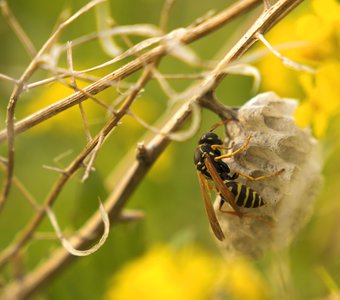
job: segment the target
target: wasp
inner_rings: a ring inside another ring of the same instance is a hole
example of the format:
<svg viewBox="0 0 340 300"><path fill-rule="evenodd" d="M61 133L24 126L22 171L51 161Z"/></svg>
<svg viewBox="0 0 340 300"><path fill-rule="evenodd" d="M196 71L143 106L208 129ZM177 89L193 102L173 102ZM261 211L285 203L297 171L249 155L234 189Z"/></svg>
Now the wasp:
<svg viewBox="0 0 340 300"><path fill-rule="evenodd" d="M225 237L218 221L207 190L214 189L221 197L218 209L222 212L233 214L241 218L247 214L240 211L240 208L256 208L264 205L265 201L258 193L247 186L236 181L235 180L240 176L244 177L248 180L253 181L257 181L279 175L285 170L283 169L273 174L261 176L256 178L239 172L232 173L230 168L226 162L221 159L229 158L244 150L249 144L251 138L251 134L240 147L230 153L222 154L220 150L230 150L234 147L233 143L230 147L223 146L223 143L216 133L212 132L213 128L210 132L206 133L199 139L197 147L194 154L194 160L198 173L199 181L205 205L206 210L211 227L216 237L222 241ZM226 201L234 211L226 211L221 209ZM214 183L214 188L209 184L208 179ZM258 218L256 215L252 217ZM251 215L246 215L250 217Z"/></svg>

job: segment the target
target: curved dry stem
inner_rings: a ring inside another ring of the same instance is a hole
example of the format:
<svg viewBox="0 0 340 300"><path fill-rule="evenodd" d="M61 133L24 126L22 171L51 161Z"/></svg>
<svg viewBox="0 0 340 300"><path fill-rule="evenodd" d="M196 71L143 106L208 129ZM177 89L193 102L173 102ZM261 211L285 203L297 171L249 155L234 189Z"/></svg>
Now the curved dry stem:
<svg viewBox="0 0 340 300"><path fill-rule="evenodd" d="M292 9L302 1L282 0L277 2L274 6L264 12L249 30L231 50L202 83L196 94L183 104L169 120L161 130L164 134L156 134L148 143L143 146L143 155L138 155L124 175L118 183L115 189L106 201L106 207L109 214L110 220L117 220L130 195L141 181L151 166L154 162L164 150L170 142L169 135L181 128L192 112L191 106L194 102L214 110L222 107L215 99L213 106L208 104L209 99L213 99L213 90L218 86L225 75L222 70L231 62L239 58L256 40L256 32L265 32ZM14 283L6 288L3 295L15 295L19 298L23 298L29 296L59 271L73 260L73 257L63 249L59 249L43 264L27 276L20 283ZM101 219L98 213L90 219L81 230L81 238L77 237L72 240L72 245L77 248L85 247L89 243L97 236L102 227ZM199 25L194 29L198 30L187 34L182 42L186 43L203 33L200 30L204 29L205 34L219 26L222 23L214 22L216 27L210 28ZM152 50L144 56L143 60L148 62L153 60L153 55L163 55L161 46ZM62 187L57 184L51 194L53 201ZM224 114L229 114L229 118L232 113L224 108ZM90 150L92 151L98 141L98 136L96 142L92 145ZM59 181L63 186L63 177L62 177ZM24 244L28 239L24 239ZM249 6L250 1L246 2ZM216 113L221 114L218 110Z"/></svg>
<svg viewBox="0 0 340 300"><path fill-rule="evenodd" d="M253 77L254 81L252 89L252 92L255 93L259 91L261 80L261 75L258 69L257 68L250 65L244 64L234 64L236 65L232 65L228 66L225 70L225 73L230 74L238 74L246 76L250 76Z"/></svg>
<svg viewBox="0 0 340 300"><path fill-rule="evenodd" d="M99 136L98 142L92 153L88 162L83 176L81 180L81 182L83 182L88 178L94 162L94 160L100 147L102 146L104 140L104 136Z"/></svg>
<svg viewBox="0 0 340 300"><path fill-rule="evenodd" d="M87 94L96 94L110 86L114 81L122 79L146 65L164 55L168 52L172 50L167 44L159 46L117 70L94 83L83 90L83 92L77 92L70 96L42 110L37 112L14 125L14 117L16 105L22 91L25 86L27 81L37 68L42 55L48 51L56 41L63 30L71 23L82 14L97 4L102 0L97 0L89 3L60 25L53 35L47 41L34 58L22 76L14 89L10 98L7 110L7 130L0 132L0 139L5 140L7 137L8 147L8 161L6 178L3 190L0 196L0 211L4 204L10 191L13 174L15 150L15 134L28 129L76 104L88 99ZM238 15L257 4L259 0L245 0L240 2L218 15L195 27L181 32L180 39L176 44L187 44L201 37L218 28Z"/></svg>
<svg viewBox="0 0 340 300"><path fill-rule="evenodd" d="M0 211L1 211L9 194L11 186L13 174L14 165L15 149L15 125L14 125L16 105L22 92L25 85L28 80L33 74L38 67L41 58L43 54L47 52L55 43L64 29L81 15L89 10L94 6L103 1L104 0L94 0L89 3L83 7L66 21L60 24L60 25L51 37L46 42L35 56L19 80L14 89L10 97L7 108L7 119L6 121L8 149L8 157L7 172L5 181L4 186L2 192L0 196Z"/></svg>
<svg viewBox="0 0 340 300"><path fill-rule="evenodd" d="M235 4L219 14L195 27L188 29L183 37L181 42L184 44L188 44L216 30L248 10L261 3L261 0L243 0ZM137 71L147 64L165 55L167 50L165 46L158 46L118 69L85 88L83 90L85 93L94 95L100 92ZM77 104L87 99L88 97L81 93L77 92L72 95L53 104L17 122L14 127L15 133L16 134L23 132L36 125L58 114L72 106ZM0 133L0 142L4 142L8 135L7 130L2 130Z"/></svg>
<svg viewBox="0 0 340 300"><path fill-rule="evenodd" d="M172 8L175 3L176 0L165 0L160 16L159 26L163 32L166 32L168 27L169 18L171 11Z"/></svg>
<svg viewBox="0 0 340 300"><path fill-rule="evenodd" d="M12 13L8 4L6 0L1 0L0 3L1 12L9 25L20 41L24 47L27 53L33 58L36 54L36 50L32 42L27 35L23 29L18 21Z"/></svg>
<svg viewBox="0 0 340 300"><path fill-rule="evenodd" d="M269 51L273 54L287 67L297 71L303 71L313 74L317 73L315 69L311 67L294 61L284 56L279 52L267 41L262 33L257 33L257 38L266 46Z"/></svg>
<svg viewBox="0 0 340 300"><path fill-rule="evenodd" d="M65 249L67 251L72 255L77 256L87 256L92 254L98 250L105 242L109 234L110 228L110 223L109 218L102 203L99 200L99 207L100 213L104 226L104 231L98 242L90 248L85 250L79 250L74 248L70 242L66 239L61 230L57 220L56 216L53 211L52 208L48 207L46 208L46 212L49 219L54 229L56 234L62 245Z"/></svg>
<svg viewBox="0 0 340 300"><path fill-rule="evenodd" d="M178 131L174 133L170 133L166 135L172 140L175 141L184 141L189 139L189 138L193 137L199 128L200 123L201 119L201 113L199 105L195 102L194 101L191 105L191 112L192 120L190 125L188 129L182 131Z"/></svg>
<svg viewBox="0 0 340 300"><path fill-rule="evenodd" d="M17 81L16 79L11 77L4 74L1 74L0 72L0 78L1 80L5 80L13 83L16 84L18 83L18 79Z"/></svg>
<svg viewBox="0 0 340 300"><path fill-rule="evenodd" d="M98 38L104 38L112 36L121 35L133 35L147 37L154 37L161 36L163 33L159 28L154 25L150 24L135 24L131 25L123 25L109 29L110 30L104 30L84 36L78 38L72 41L74 46L78 46L90 41L94 40ZM60 47L60 51L65 51L67 47L65 44Z"/></svg>
<svg viewBox="0 0 340 300"><path fill-rule="evenodd" d="M151 77L154 64L148 66L137 83L134 89L127 97L121 107L117 112L106 124L103 128L83 150L73 162L64 170L59 179L52 188L50 193L45 201L43 205L43 209L41 209L34 215L32 219L22 232L17 237L15 241L3 251L0 257L0 268L4 266L29 240L32 236L34 232L44 218L46 212L46 208L52 206L58 196L72 175L81 168L87 156L93 151L100 141L104 139L115 127L132 104L139 92L145 85Z"/></svg>
<svg viewBox="0 0 340 300"><path fill-rule="evenodd" d="M104 2L97 6L95 12L96 12L96 16L97 30L100 32L109 30L113 23L113 20L110 13L110 6L108 2ZM98 37L101 46L105 53L111 57L114 57L120 54L122 51L115 41L114 40L112 36L103 36L99 34Z"/></svg>

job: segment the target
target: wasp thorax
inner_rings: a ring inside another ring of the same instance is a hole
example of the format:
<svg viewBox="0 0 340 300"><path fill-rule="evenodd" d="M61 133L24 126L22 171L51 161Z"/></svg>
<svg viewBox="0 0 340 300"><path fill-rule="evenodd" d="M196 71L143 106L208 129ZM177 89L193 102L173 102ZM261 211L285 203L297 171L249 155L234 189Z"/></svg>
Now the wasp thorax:
<svg viewBox="0 0 340 300"><path fill-rule="evenodd" d="M228 126L228 133L234 143L234 150L243 144L247 137L251 136L249 144L241 153L227 159L228 164L232 171L237 171L255 178L261 176L274 173L284 169L284 171L277 176L257 181L252 181L240 177L238 181L255 191L262 197L265 204L257 208L241 208L244 214L242 218L218 211L220 203L218 198L214 205L219 222L226 238L221 244L226 254L240 254L255 257L261 256L265 251L280 248L287 246L298 231L306 222L311 215L315 198L321 184L321 173L322 163L317 141L313 138L309 130L297 127L293 115L294 111L297 106L297 101L292 99L282 99L272 92L267 92L256 96L239 109L238 116L239 122L231 122Z"/></svg>

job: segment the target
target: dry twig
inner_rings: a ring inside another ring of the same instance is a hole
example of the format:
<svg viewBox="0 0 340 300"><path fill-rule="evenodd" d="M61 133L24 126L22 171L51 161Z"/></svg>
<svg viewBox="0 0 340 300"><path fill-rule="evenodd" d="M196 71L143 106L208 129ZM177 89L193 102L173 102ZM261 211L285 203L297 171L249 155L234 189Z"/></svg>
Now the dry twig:
<svg viewBox="0 0 340 300"><path fill-rule="evenodd" d="M3 207L8 196L10 191L13 174L14 165L15 147L15 127L14 129L15 111L16 105L28 79L30 78L38 67L42 56L53 46L57 40L59 36L64 29L81 15L89 10L94 6L103 1L104 0L94 0L89 3L60 25L35 56L17 83L10 97L7 109L7 128L6 133L8 145L8 158L7 171L6 178L3 190L0 196L0 212Z"/></svg>
<svg viewBox="0 0 340 300"><path fill-rule="evenodd" d="M8 5L6 0L1 0L0 3L0 7L3 15L14 32L26 50L28 54L33 58L36 54L36 50L33 44L11 11Z"/></svg>
<svg viewBox="0 0 340 300"><path fill-rule="evenodd" d="M33 237L38 226L45 216L46 210L53 204L68 181L83 165L86 158L92 153L93 158L101 143L118 124L122 117L128 114L131 105L142 89L152 77L158 61L173 50L169 44L173 42L185 45L203 37L261 2L257 0L243 0L215 16L210 18L195 26L176 32L176 39L172 40L167 36L168 42L155 47L125 65L86 87L82 91L78 90L72 95L14 124L14 115L16 103L29 78L37 67L41 56L50 48L64 28L77 17L79 13L64 22L38 53L20 79L12 94L8 108L7 130L0 132L0 141L8 140L9 153L8 158L7 179L1 204L8 195L13 174L15 134L22 132L89 98L144 67L144 71L136 85L130 90L121 106L110 118L100 132L91 140L77 157L63 172L51 190L42 207L34 216L27 226L7 248L0 254L0 268L4 265L21 250L24 245ZM214 111L222 117L233 118L233 112L226 108L213 97L213 93L225 76L225 71L229 64L237 59L257 41L259 33L264 34L275 24L303 0L280 0L274 5L264 11L253 25L246 33L203 80L200 84L191 90L190 97L169 119L159 132L154 134L152 139L141 147L139 153L117 185L115 189L105 201L105 207L110 219L111 223L121 220L122 211L131 194L144 177L151 166L168 145L174 135L183 125L192 114L197 104L210 109ZM61 248L54 252L48 260L22 278L20 282L14 282L6 287L2 295L10 299L24 299L36 291L74 259L65 249ZM78 235L69 240L73 247L79 249L91 244L99 235L103 227L100 215L96 212L80 230ZM66 71L62 76L73 76L72 66L69 75ZM86 10L99 2L93 0ZM130 217L134 219L141 217L137 215ZM76 88L75 81L72 87Z"/></svg>

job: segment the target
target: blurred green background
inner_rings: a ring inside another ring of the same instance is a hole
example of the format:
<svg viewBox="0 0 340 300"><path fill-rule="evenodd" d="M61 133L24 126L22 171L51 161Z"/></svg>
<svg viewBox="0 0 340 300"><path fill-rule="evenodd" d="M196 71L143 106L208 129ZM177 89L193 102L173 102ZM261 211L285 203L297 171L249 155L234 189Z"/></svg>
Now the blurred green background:
<svg viewBox="0 0 340 300"><path fill-rule="evenodd" d="M127 208L143 210L146 216L145 220L113 226L106 244L96 254L79 259L50 283L35 299L100 299L105 295L112 277L128 262L141 255L154 244L193 243L206 250L213 256L219 257L219 252L210 233L193 162L193 153L199 136L218 120L211 112L203 111L201 128L195 137L185 142L171 144L130 199ZM321 141L325 161L324 176L326 181L317 201L313 218L295 239L290 250L293 281L299 298L308 299L320 297L329 293L329 287L318 270L325 268L332 282L340 284L340 241L338 212L340 214L339 165L339 119L335 117L330 122L329 127ZM54 158L72 149L72 153L56 164L64 168L85 145L86 139L78 110L72 110L18 136L16 140L16 158L15 173L39 202L43 201L58 176L55 172L44 169L42 165L55 165ZM126 117L105 143L96 159L95 170L85 184L80 183L81 175L75 176L59 197L54 208L64 232L70 234L77 230L98 208L97 198L105 199L114 183L106 181L113 169L121 163L124 157L143 137L146 130L130 117ZM74 11L84 5L85 1L52 1L33 0L27 1L11 0L9 5L38 50L51 33L62 10L69 7ZM116 0L110 2L112 15L119 24L151 23L158 25L163 0ZM31 60L4 20L0 17L0 72L18 79ZM241 17L220 30L193 44L192 48L205 60L212 60L221 48L227 49L242 33L259 12L252 13ZM14 188L7 204L0 217L0 249L5 248L21 228L28 222L33 211L19 192ZM220 11L233 1L214 0L197 2L193 0L176 1L170 16L169 28L185 27L210 10ZM72 92L55 87L43 87L23 94L17 109L16 118L20 119L38 109ZM152 82L131 110L152 124L166 108L167 100L157 84ZM240 106L251 97L252 79L234 75L227 77L217 91L218 98L227 105ZM75 49L73 53L75 69L80 69L96 65L109 59L100 48L99 43L95 41ZM56 241L46 240L34 240L25 248L24 269L29 270L43 260L60 244ZM95 12L89 11L67 29L60 38L63 43L95 30ZM84 105L88 115L93 136L105 122L105 111L88 101ZM164 58L159 69L165 73L199 73L199 68L188 67L172 58ZM1 80L0 85L0 114L1 128L5 127L6 106L13 85ZM110 104L118 94L111 88L98 96ZM302 88L280 93L285 96L303 97ZM172 85L178 91L183 90L189 82L173 80ZM0 278L6 282L12 275L10 268L6 268ZM52 232L51 226L45 221L38 232ZM305 3L292 14L298 15L308 8ZM102 75L113 71L112 66L96 73ZM6 157L6 146L1 144L1 155ZM34 77L35 81L42 78L45 73L41 72ZM59 62L66 67L66 61L64 56Z"/></svg>

